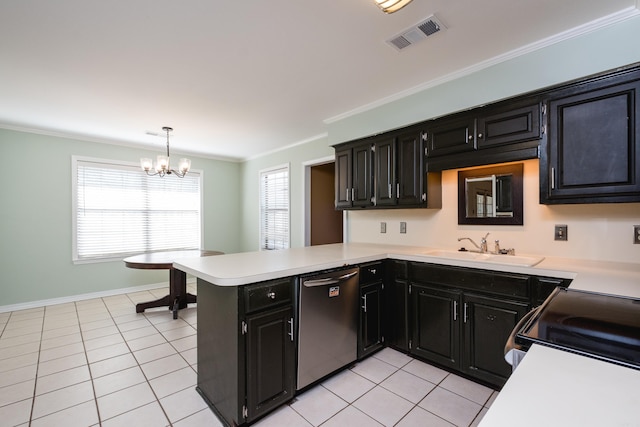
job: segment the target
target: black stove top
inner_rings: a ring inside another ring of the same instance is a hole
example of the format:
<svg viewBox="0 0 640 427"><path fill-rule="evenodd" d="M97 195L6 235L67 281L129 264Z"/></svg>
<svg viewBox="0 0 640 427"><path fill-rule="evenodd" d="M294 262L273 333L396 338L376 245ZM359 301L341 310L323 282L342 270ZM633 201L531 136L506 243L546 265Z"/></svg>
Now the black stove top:
<svg viewBox="0 0 640 427"><path fill-rule="evenodd" d="M532 343L536 343L566 350L635 368L640 370L640 300L636 299L577 290L557 288L547 299L537 312L516 334L515 342L528 349Z"/></svg>

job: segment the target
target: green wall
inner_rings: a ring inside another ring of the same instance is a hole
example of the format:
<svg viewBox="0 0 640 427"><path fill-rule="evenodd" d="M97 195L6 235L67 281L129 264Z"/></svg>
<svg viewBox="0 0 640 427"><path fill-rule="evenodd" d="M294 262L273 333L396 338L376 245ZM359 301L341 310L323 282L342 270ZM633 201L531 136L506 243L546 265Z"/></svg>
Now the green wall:
<svg viewBox="0 0 640 427"><path fill-rule="evenodd" d="M0 306L113 290L168 281L167 271L145 271L126 268L121 261L84 264L72 264L72 242L71 155L137 162L140 157L154 157L157 153L146 150L18 131L0 129L0 158L2 162L0 173L2 207L0 211L0 272ZM204 170L204 248L236 253L241 249L238 237L240 227L240 164L189 156L192 160L192 169Z"/></svg>
<svg viewBox="0 0 640 427"><path fill-rule="evenodd" d="M304 233L303 228L304 214L304 202L303 198L305 181L304 176L304 163L334 156L334 150L328 144L326 137L322 137L312 141L246 161L242 165L242 222L243 226L242 241L243 251L255 251L259 249L259 171L285 164L290 164L290 241L291 247L304 247Z"/></svg>
<svg viewBox="0 0 640 427"><path fill-rule="evenodd" d="M331 122L327 127L330 144L335 144L397 128L514 96L640 61L640 17L635 17L570 39L564 40L479 70L465 76L424 90L378 107ZM416 60L416 66L428 66L428 57L423 64Z"/></svg>
<svg viewBox="0 0 640 427"><path fill-rule="evenodd" d="M635 17L583 35L547 46L479 70L467 75L375 108L327 123L328 136L239 163L192 157L193 168L204 170L204 248L233 252L253 251L258 249L258 171L289 162L291 174L291 247L304 246L303 224L304 162L334 156L330 145L381 132L509 97L591 74L640 61L640 17ZM71 261L71 155L135 161L144 154L153 157L156 153L140 149L0 129L0 157L3 161L0 169L2 209L0 215L0 266L2 270L0 306L94 292L105 291L167 281L166 273L132 270L117 262L75 265ZM29 169L19 167L28 164Z"/></svg>

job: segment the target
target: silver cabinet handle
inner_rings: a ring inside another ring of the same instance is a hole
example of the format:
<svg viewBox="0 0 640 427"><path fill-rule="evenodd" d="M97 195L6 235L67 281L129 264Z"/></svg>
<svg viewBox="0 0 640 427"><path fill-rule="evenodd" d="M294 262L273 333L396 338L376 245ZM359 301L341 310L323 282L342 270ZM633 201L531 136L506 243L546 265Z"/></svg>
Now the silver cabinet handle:
<svg viewBox="0 0 640 427"><path fill-rule="evenodd" d="M468 304L466 303L464 303L464 323L467 323L467 308Z"/></svg>
<svg viewBox="0 0 640 427"><path fill-rule="evenodd" d="M391 197L392 197L392 185L390 182L388 185L388 196Z"/></svg>
<svg viewBox="0 0 640 427"><path fill-rule="evenodd" d="M456 321L457 321L457 301L454 300L453 303L454 303L453 316L453 320Z"/></svg>
<svg viewBox="0 0 640 427"><path fill-rule="evenodd" d="M354 201L355 201L355 188L352 187L351 192L351 200Z"/></svg>
<svg viewBox="0 0 640 427"><path fill-rule="evenodd" d="M481 133L479 133L478 136L479 139L483 138L483 134Z"/></svg>
<svg viewBox="0 0 640 427"><path fill-rule="evenodd" d="M267 297L271 299L276 299L276 293L272 291L270 291L267 293Z"/></svg>
<svg viewBox="0 0 640 427"><path fill-rule="evenodd" d="M350 200L350 193L349 188L346 188L346 201L349 202Z"/></svg>
<svg viewBox="0 0 640 427"><path fill-rule="evenodd" d="M555 189L555 169L553 166L551 169L551 189Z"/></svg>
<svg viewBox="0 0 640 427"><path fill-rule="evenodd" d="M377 271L376 269L370 269L371 274L374 274L375 275Z"/></svg>
<svg viewBox="0 0 640 427"><path fill-rule="evenodd" d="M288 322L290 326L290 330L288 334L289 335L292 342L294 341L293 323L293 316Z"/></svg>
<svg viewBox="0 0 640 427"><path fill-rule="evenodd" d="M473 135L469 135L468 138L469 141L472 141L473 139Z"/></svg>
<svg viewBox="0 0 640 427"><path fill-rule="evenodd" d="M367 311L367 294L366 294L362 297L363 301L363 304L362 309L363 307L363 312L366 313Z"/></svg>
<svg viewBox="0 0 640 427"><path fill-rule="evenodd" d="M396 185L396 196L399 200L400 196L400 185L398 182Z"/></svg>

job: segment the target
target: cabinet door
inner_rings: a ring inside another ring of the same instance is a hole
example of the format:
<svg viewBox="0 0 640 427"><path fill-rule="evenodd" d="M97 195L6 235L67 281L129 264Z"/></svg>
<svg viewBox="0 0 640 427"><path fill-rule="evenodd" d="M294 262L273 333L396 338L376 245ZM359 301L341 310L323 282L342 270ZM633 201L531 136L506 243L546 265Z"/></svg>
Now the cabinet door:
<svg viewBox="0 0 640 427"><path fill-rule="evenodd" d="M407 133L401 134L397 137L398 193L396 196L399 205L419 205L423 203L424 184L425 176L423 168L423 161L424 153L421 133L417 131L411 131Z"/></svg>
<svg viewBox="0 0 640 427"><path fill-rule="evenodd" d="M472 116L453 119L435 120L428 125L427 136L427 153L428 157L435 157L450 154L473 151L477 149L476 143L475 132L476 120Z"/></svg>
<svg viewBox="0 0 640 427"><path fill-rule="evenodd" d="M540 165L541 203L640 202L640 118L638 106L640 102L640 80L589 90L589 84L559 98L549 100L548 158L542 156Z"/></svg>
<svg viewBox="0 0 640 427"><path fill-rule="evenodd" d="M372 164L372 156L371 145L369 143L353 147L353 173L352 178L353 182L352 201L352 206L368 206L372 205L372 196L373 198L372 185L373 177L371 168Z"/></svg>
<svg viewBox="0 0 640 427"><path fill-rule="evenodd" d="M251 421L292 398L294 393L295 385L295 354L293 336L293 313L291 305L277 310L272 310L246 317L247 326L246 343L247 406L248 414L247 421Z"/></svg>
<svg viewBox="0 0 640 427"><path fill-rule="evenodd" d="M336 208L345 208L351 206L352 171L352 151L349 147L348 149L336 150L335 155L335 200Z"/></svg>
<svg viewBox="0 0 640 427"><path fill-rule="evenodd" d="M500 110L489 110L483 113L478 122L477 136L479 149L502 145L511 144L524 141L540 139L541 134L540 130L541 112L540 102L520 108L509 109L504 112L504 107Z"/></svg>
<svg viewBox="0 0 640 427"><path fill-rule="evenodd" d="M383 286L382 282L378 282L372 284L360 287L360 314L359 331L358 354L359 359L377 350L383 346L382 327L382 294Z"/></svg>
<svg viewBox="0 0 640 427"><path fill-rule="evenodd" d="M388 277L385 283L384 294L384 298L386 310L385 317L385 340L387 345L404 352L409 352L409 315L410 311L409 296L409 286L406 276L407 265L405 261L392 261L387 265Z"/></svg>
<svg viewBox="0 0 640 427"><path fill-rule="evenodd" d="M416 355L448 367L458 368L460 364L460 321L459 317L460 291L436 289L412 283L411 297L413 304L413 327L412 340L410 352Z"/></svg>
<svg viewBox="0 0 640 427"><path fill-rule="evenodd" d="M375 201L377 206L395 205L397 203L396 194L396 145L395 138L390 136L374 142L375 162Z"/></svg>
<svg viewBox="0 0 640 427"><path fill-rule="evenodd" d="M504 347L511 332L521 318L527 313L528 307L527 303L514 302L488 297L465 294L463 298L462 316L464 327L464 352L463 371L475 377L500 386L504 384L511 373L512 367L504 360Z"/></svg>

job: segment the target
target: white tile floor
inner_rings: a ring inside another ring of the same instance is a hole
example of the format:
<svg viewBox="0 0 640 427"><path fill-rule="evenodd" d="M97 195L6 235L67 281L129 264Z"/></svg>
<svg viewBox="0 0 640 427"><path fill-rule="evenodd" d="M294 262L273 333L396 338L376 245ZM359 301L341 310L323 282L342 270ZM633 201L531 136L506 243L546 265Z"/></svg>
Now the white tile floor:
<svg viewBox="0 0 640 427"><path fill-rule="evenodd" d="M197 320L195 305L180 311L180 318L174 321L168 309L154 309L142 314L135 314L135 304L164 296L166 289L154 290L0 314L0 426L152 426L221 426L195 389L197 378L196 336ZM389 349L384 350L299 395L294 400L257 423L258 427L315 426L468 426L477 424L497 394L492 390Z"/></svg>

